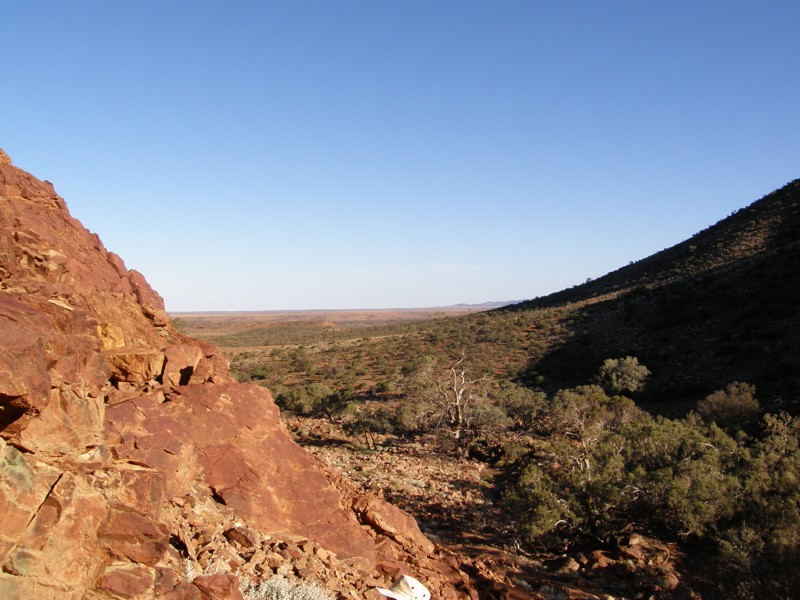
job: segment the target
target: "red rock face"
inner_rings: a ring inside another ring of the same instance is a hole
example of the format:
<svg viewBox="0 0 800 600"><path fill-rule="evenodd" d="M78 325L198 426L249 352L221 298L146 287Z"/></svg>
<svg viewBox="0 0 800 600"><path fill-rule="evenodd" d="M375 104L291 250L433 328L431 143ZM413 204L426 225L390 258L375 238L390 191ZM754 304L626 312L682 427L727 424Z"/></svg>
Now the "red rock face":
<svg viewBox="0 0 800 600"><path fill-rule="evenodd" d="M263 531L287 531L314 539L343 557L356 556L374 560L374 542L362 529L353 514L344 511L339 494L328 482L317 461L295 444L280 423L277 408L266 390L252 385L234 384L207 384L177 387L166 393L159 392L120 403L107 409L108 445L114 458L166 474L167 497L183 497L192 493L193 486L201 484L218 503L232 509L252 526Z"/></svg>
<svg viewBox="0 0 800 600"><path fill-rule="evenodd" d="M139 273L129 270L73 217L51 185L19 170L0 152L0 528L0 598L238 598L240 578L265 578L275 573L315 575L341 596L371 596L364 579L385 586L397 571L421 568L435 590L468 589L469 577L433 557L435 549L406 514L375 499L342 496L317 461L295 444L282 426L270 394L262 388L233 383L226 361L213 346L183 337L170 325L162 300Z"/></svg>

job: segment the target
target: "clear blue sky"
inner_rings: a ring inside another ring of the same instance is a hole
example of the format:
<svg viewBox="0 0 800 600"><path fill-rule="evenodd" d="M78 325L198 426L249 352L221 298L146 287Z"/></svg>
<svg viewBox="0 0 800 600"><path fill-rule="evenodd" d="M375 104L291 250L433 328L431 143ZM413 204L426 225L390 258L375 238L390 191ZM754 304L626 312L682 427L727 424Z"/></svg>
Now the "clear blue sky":
<svg viewBox="0 0 800 600"><path fill-rule="evenodd" d="M0 143L16 165L53 182L76 216L131 268L141 270L173 311L437 306L535 297L573 285L675 244L800 175L799 1L502 1L368 0L63 2L6 2L0 22Z"/></svg>

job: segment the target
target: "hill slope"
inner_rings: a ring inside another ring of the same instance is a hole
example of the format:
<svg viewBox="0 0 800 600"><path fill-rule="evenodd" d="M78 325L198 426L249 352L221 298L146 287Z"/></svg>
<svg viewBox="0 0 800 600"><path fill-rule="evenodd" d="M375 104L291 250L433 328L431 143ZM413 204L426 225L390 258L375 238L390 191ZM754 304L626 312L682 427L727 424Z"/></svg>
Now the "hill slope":
<svg viewBox="0 0 800 600"><path fill-rule="evenodd" d="M532 368L547 379L563 385L586 381L605 358L634 354L654 372L648 395L654 399L695 399L734 380L755 383L763 400L793 400L800 389L800 312L800 180L793 181L682 243L588 283L510 307L516 311L572 304L578 311L566 337Z"/></svg>

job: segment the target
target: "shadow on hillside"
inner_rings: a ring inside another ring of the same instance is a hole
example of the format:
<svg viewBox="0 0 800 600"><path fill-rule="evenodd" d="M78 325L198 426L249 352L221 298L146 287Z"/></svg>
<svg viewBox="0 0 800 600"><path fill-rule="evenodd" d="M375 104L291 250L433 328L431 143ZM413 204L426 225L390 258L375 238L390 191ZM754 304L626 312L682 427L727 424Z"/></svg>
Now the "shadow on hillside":
<svg viewBox="0 0 800 600"><path fill-rule="evenodd" d="M762 404L779 402L794 411L800 389L800 244L794 246L695 278L652 289L636 289L620 297L585 307L582 316L568 324L569 333L541 359L528 365L528 375L541 375L545 391L589 383L605 359L634 355L653 372L645 391L638 399L645 403L670 403L695 401L735 380L755 384Z"/></svg>

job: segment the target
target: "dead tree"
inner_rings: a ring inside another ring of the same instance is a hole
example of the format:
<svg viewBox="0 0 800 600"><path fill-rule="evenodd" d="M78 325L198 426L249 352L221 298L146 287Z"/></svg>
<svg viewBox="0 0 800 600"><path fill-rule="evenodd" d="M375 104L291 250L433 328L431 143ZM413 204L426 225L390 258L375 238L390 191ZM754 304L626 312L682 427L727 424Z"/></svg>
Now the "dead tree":
<svg viewBox="0 0 800 600"><path fill-rule="evenodd" d="M417 416L418 423L422 428L437 429L447 429L461 451L465 451L474 434L471 414L476 404L485 400L479 384L489 379L488 374L478 378L470 378L464 365L464 356L441 371L429 371L423 374L421 388L417 393L421 406Z"/></svg>

